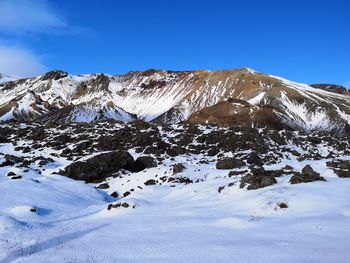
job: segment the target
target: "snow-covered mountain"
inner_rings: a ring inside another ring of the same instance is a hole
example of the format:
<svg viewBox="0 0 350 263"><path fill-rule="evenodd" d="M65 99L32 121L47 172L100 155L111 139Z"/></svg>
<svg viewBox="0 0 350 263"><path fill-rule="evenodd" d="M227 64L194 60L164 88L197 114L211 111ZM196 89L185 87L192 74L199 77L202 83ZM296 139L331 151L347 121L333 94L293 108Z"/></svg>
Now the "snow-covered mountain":
<svg viewBox="0 0 350 263"><path fill-rule="evenodd" d="M0 84L3 83L11 81L14 81L18 79L17 77L4 74L0 73Z"/></svg>
<svg viewBox="0 0 350 263"><path fill-rule="evenodd" d="M205 70L193 71L176 71L149 70L141 72L130 72L124 75L118 75L114 76L102 74L80 75L74 76L62 71L52 71L36 78L24 79L0 83L0 120L8 120L14 118L21 121L35 120L39 121L88 122L104 119L112 119L124 121L129 121L135 119L165 123L176 123L184 121L199 123L206 123L211 122L223 125L248 125L258 127L288 127L293 129L339 131L348 131L350 119L350 96L346 93L340 93L328 88L313 87L308 85L293 82L277 77L259 73L247 68L242 69L210 71ZM207 107L214 107L217 113L215 118ZM223 103L228 106L222 108ZM252 121L242 121L248 119Z"/></svg>

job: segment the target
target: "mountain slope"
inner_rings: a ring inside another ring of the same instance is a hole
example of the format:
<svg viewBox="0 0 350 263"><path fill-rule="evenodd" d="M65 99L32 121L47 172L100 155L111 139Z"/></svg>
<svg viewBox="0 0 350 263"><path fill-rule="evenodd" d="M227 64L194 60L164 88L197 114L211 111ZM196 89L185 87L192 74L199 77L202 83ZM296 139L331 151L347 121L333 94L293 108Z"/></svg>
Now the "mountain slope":
<svg viewBox="0 0 350 263"><path fill-rule="evenodd" d="M149 121L165 123L176 123L188 120L194 120L193 116L198 116L200 111L231 99L237 99L249 103L254 111L245 113L253 122L265 127L273 126L286 127L310 131L315 130L321 130L343 132L348 130L350 119L350 96L310 86L289 81L281 78L255 72L250 69L208 71L206 70L177 72L173 71L149 70L142 72L130 72L124 75L110 76L99 74L73 76L61 71L53 71L36 78L15 81L0 84L0 120L15 118L19 120L69 121L93 121L103 119L113 119L127 121L137 118ZM228 113L224 108L222 114L226 119L221 121L219 113L215 118L215 123L220 124L242 125L243 123L231 120L227 123ZM271 121L263 121L253 119L264 114L255 114L257 109L268 109ZM239 120L238 116L233 114L233 119ZM209 119L196 118L205 122Z"/></svg>
<svg viewBox="0 0 350 263"><path fill-rule="evenodd" d="M266 127L270 129L285 129L290 128L279 120L279 116L275 109L267 105L259 106L255 106L246 101L237 99L229 99L226 101L220 102L214 106L208 107L193 114L186 122L194 124L208 123L223 126L227 126L258 127L256 128Z"/></svg>
<svg viewBox="0 0 350 263"><path fill-rule="evenodd" d="M0 102L0 120L7 120L13 118L22 121L39 120L58 121L56 120L66 121L87 122L105 119L113 119L127 121L135 119L133 115L126 112L114 104L108 87L110 78L102 74L71 76L64 72L60 71L53 71L41 76L35 78L19 80L0 84L1 93Z"/></svg>

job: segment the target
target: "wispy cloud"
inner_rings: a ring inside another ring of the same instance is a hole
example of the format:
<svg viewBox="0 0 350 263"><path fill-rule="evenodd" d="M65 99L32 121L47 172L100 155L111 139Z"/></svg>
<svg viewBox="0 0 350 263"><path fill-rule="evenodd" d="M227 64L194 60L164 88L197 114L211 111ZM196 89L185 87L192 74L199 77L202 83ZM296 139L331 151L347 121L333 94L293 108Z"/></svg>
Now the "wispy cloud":
<svg viewBox="0 0 350 263"><path fill-rule="evenodd" d="M35 33L49 33L65 29L68 25L64 18L54 10L52 8L47 0L0 0L0 31L4 33L12 34Z"/></svg>
<svg viewBox="0 0 350 263"><path fill-rule="evenodd" d="M12 47L6 46L0 46L0 72L6 74L13 75L21 77L28 77L37 75L42 73L47 70L46 66L42 62L40 56L34 53L30 50L24 48L13 46Z"/></svg>
<svg viewBox="0 0 350 263"><path fill-rule="evenodd" d="M63 15L54 8L49 0L0 0L0 73L22 76L31 76L43 73L47 69L40 53L34 51L28 48L26 44L32 40L32 36L44 34L86 34L89 30L82 28L71 26Z"/></svg>

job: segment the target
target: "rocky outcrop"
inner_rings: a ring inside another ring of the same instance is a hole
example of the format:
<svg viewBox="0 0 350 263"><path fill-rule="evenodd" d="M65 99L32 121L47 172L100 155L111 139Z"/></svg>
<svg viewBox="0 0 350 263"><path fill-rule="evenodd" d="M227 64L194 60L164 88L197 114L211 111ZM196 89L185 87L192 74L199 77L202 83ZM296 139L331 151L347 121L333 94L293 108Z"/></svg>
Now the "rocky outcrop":
<svg viewBox="0 0 350 263"><path fill-rule="evenodd" d="M290 182L292 184L296 184L313 182L318 181L325 181L325 180L319 173L315 172L311 166L310 165L306 165L302 170L302 172L296 174L291 177Z"/></svg>
<svg viewBox="0 0 350 263"><path fill-rule="evenodd" d="M133 171L138 172L143 170L147 168L157 167L157 163L155 159L153 157L149 156L141 156L136 159L136 160L133 167Z"/></svg>
<svg viewBox="0 0 350 263"><path fill-rule="evenodd" d="M68 73L60 70L52 70L54 71L50 71L44 74L41 79L44 80L50 80L50 79L54 80L58 80L64 78L68 76Z"/></svg>
<svg viewBox="0 0 350 263"><path fill-rule="evenodd" d="M349 91L344 87L339 85L329 84L312 84L309 86L316 88L324 90L331 92L332 92L344 95L350 95Z"/></svg>
<svg viewBox="0 0 350 263"><path fill-rule="evenodd" d="M348 160L332 160L334 161L327 162L327 166L333 169L333 170L339 177L344 178L350 178L350 161Z"/></svg>
<svg viewBox="0 0 350 263"><path fill-rule="evenodd" d="M265 187L270 186L277 183L277 182L273 175L269 172L265 171L265 169L261 167L262 168L256 169L252 169L251 172L246 175L242 177L241 181L240 188L242 188L248 185L247 189L250 190L254 190Z"/></svg>
<svg viewBox="0 0 350 263"><path fill-rule="evenodd" d="M114 152L105 153L95 156L84 161L80 161L74 162L66 167L63 171L60 171L60 174L78 180L83 180L87 182L97 182L102 180L116 172L121 169L134 170L134 159L128 152L124 151L112 151Z"/></svg>
<svg viewBox="0 0 350 263"><path fill-rule="evenodd" d="M244 166L245 165L244 161L234 158L227 157L218 160L216 166L217 169L229 169L240 168Z"/></svg>

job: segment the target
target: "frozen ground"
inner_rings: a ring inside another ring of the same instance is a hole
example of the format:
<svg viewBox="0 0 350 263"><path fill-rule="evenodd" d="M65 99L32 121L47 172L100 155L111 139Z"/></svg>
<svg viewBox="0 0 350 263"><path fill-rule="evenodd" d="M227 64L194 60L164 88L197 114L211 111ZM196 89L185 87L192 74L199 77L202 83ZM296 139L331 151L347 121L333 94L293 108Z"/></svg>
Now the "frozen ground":
<svg viewBox="0 0 350 263"><path fill-rule="evenodd" d="M165 160L163 164L137 173L131 173L122 178L106 179L111 188L104 190L96 189L93 184L87 184L58 175L53 174L69 162L63 158L54 158L55 162L44 166L38 174L37 166L31 165L29 171L7 166L0 168L0 262L136 262L327 262L350 262L350 179L337 177L325 164L326 160L283 160L279 163L266 169L289 164L299 171L308 163L328 181L290 185L288 175L277 178L278 183L271 186L256 190L241 189L238 183L239 177L226 177L227 170L216 170L213 163L189 166L196 161L196 156L185 157L177 156L174 161L187 162L188 167L181 175L191 178L204 178L204 181L188 184L168 184L144 186L143 182L148 179L162 176L168 173L170 161ZM114 191L122 193L131 188L136 188L132 195L122 198L115 199L108 195ZM18 154L10 144L0 144L0 152L4 154ZM120 207L107 210L108 204L128 202L129 208ZM22 176L22 179L14 180L5 175L11 170ZM48 157L52 150L48 149L40 154ZM280 208L281 203L286 204L289 208ZM219 193L218 188L225 186ZM137 188L142 183L143 189Z"/></svg>

